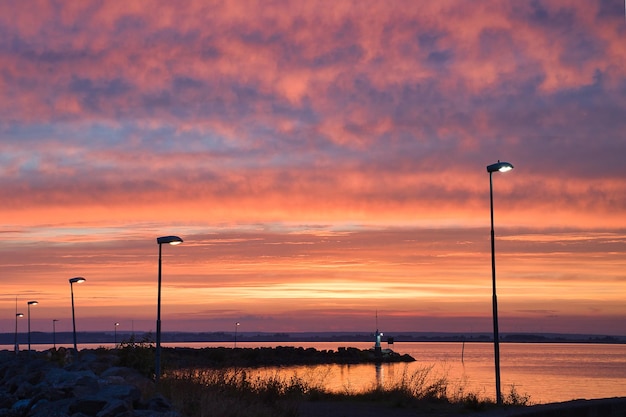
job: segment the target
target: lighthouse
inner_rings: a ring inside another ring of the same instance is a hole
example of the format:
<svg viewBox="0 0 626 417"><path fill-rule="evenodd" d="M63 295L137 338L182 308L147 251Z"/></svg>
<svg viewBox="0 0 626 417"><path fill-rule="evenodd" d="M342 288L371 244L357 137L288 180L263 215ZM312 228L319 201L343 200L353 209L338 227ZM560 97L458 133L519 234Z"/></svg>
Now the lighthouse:
<svg viewBox="0 0 626 417"><path fill-rule="evenodd" d="M376 330L375 335L375 339L374 352L376 357L382 357L381 338L384 334L377 329Z"/></svg>

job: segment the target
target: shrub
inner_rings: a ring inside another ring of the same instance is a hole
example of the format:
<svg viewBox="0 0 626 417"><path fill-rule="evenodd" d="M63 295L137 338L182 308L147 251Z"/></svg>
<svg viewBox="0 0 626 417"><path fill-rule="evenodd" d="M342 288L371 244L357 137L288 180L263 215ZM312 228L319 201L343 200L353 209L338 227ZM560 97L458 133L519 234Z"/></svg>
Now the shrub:
<svg viewBox="0 0 626 417"><path fill-rule="evenodd" d="M133 334L128 340L122 340L117 351L121 366L129 367L135 369L145 376L152 378L155 372L155 352L154 343L152 339L152 335L149 333L142 337L138 342Z"/></svg>
<svg viewBox="0 0 626 417"><path fill-rule="evenodd" d="M503 398L504 405L513 406L526 406L530 404L530 395L526 393L522 394L518 393L515 385L511 385L509 393Z"/></svg>

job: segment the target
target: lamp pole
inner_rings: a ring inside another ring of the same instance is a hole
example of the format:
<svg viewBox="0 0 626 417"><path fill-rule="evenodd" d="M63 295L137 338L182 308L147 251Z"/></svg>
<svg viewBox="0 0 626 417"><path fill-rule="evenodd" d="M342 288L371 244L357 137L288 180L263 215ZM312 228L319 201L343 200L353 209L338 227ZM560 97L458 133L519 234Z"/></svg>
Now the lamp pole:
<svg viewBox="0 0 626 417"><path fill-rule="evenodd" d="M489 174L490 188L490 206L491 228L491 252L492 282L492 297L493 319L494 356L495 364L496 401L498 406L502 404L500 369L499 332L498 327L498 311L497 306L496 283L495 250L494 216L493 203L493 195L492 176L493 172L506 172L513 169L513 165L507 162L500 162L498 159L498 162L487 166L487 170Z"/></svg>
<svg viewBox="0 0 626 417"><path fill-rule="evenodd" d="M237 334L238 328L240 325L239 321L238 323L237 321L235 324L235 333L234 344L234 348L238 347L237 346Z"/></svg>
<svg viewBox="0 0 626 417"><path fill-rule="evenodd" d="M17 354L19 351L19 345L17 339L18 322L18 318L24 317L23 313L16 313L15 316L15 332L14 345L15 353Z"/></svg>
<svg viewBox="0 0 626 417"><path fill-rule="evenodd" d="M81 283L86 281L85 278L81 277L76 277L69 279L69 281L71 289L71 301L72 311L73 333L73 343L75 354L78 354L77 343L76 329L75 318L74 299L73 288L73 284L76 283Z"/></svg>
<svg viewBox="0 0 626 417"><path fill-rule="evenodd" d="M52 320L53 332L53 346L56 351L56 331L55 324L60 320L54 319Z"/></svg>
<svg viewBox="0 0 626 417"><path fill-rule="evenodd" d="M184 241L179 236L164 236L156 238L159 249L158 264L158 284L157 307L156 336L155 370L155 382L158 383L160 378L161 346L161 283L162 261L162 244L178 245Z"/></svg>
<svg viewBox="0 0 626 417"><path fill-rule="evenodd" d="M36 301L29 301L27 302L28 310L28 350L30 353L31 347L31 335L30 316L30 309L31 305L36 305L39 303Z"/></svg>

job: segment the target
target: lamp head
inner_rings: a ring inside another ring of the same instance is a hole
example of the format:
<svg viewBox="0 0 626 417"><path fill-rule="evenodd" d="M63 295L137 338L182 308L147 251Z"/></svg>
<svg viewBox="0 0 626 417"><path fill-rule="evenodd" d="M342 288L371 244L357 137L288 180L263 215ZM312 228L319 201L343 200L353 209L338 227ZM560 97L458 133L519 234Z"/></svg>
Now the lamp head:
<svg viewBox="0 0 626 417"><path fill-rule="evenodd" d="M176 236L162 236L164 237L159 237L157 238L157 242L159 245L167 243L168 244L173 245L177 245L183 242L183 241L180 237Z"/></svg>
<svg viewBox="0 0 626 417"><path fill-rule="evenodd" d="M24 317L24 314L22 313L16 313L16 318L18 317L22 318L20 317Z"/></svg>
<svg viewBox="0 0 626 417"><path fill-rule="evenodd" d="M30 306L31 305L37 305L38 303L38 301L29 301L26 303Z"/></svg>
<svg viewBox="0 0 626 417"><path fill-rule="evenodd" d="M487 166L487 171L490 173L498 171L501 172L505 172L509 171L513 169L513 165L507 162L500 162L498 159L498 162Z"/></svg>
<svg viewBox="0 0 626 417"><path fill-rule="evenodd" d="M82 277L76 277L69 279L70 284L77 283L81 283L86 281L86 279Z"/></svg>

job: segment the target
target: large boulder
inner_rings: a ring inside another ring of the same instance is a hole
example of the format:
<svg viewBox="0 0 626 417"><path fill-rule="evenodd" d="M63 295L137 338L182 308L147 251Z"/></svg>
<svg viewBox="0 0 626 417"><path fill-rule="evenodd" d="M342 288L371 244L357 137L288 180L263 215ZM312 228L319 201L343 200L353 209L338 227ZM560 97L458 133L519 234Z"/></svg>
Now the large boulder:
<svg viewBox="0 0 626 417"><path fill-rule="evenodd" d="M118 362L114 355L106 352L81 352L81 355L71 355L72 361L57 352L45 354L33 352L27 355L8 355L4 352L0 352L0 417L8 416L41 417L176 417L180 416L166 399L159 395L149 397L155 391L153 382L135 370L116 366Z"/></svg>

